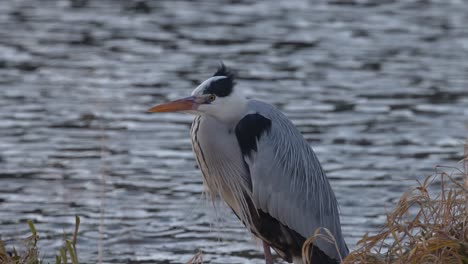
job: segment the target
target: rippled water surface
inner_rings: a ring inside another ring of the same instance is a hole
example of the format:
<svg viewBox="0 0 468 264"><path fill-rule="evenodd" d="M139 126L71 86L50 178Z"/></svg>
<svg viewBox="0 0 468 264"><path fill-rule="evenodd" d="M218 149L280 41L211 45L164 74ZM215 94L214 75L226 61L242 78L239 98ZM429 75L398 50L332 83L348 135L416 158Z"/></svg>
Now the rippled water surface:
<svg viewBox="0 0 468 264"><path fill-rule="evenodd" d="M389 207L413 180L431 174L436 164L454 165L461 156L463 139L468 135L468 5L463 1L450 0L320 1L85 1L2 1L0 8L0 237L11 244L27 234L26 219L34 219L41 236L40 245L46 258L51 259L60 243L63 231L71 231L75 213L82 217L78 250L83 263L94 263L100 258L109 263L183 263L199 250L203 250L205 260L212 263L262 263L262 253L231 213L222 209L215 213L210 204L202 199L202 180L191 151L189 132L191 117L179 114L149 115L144 112L155 103L188 95L198 83L213 74L220 59L238 71L238 85L248 95L274 104L291 118L314 148L327 172L341 206L344 235L351 248L366 231L375 231L384 220L385 205Z"/></svg>

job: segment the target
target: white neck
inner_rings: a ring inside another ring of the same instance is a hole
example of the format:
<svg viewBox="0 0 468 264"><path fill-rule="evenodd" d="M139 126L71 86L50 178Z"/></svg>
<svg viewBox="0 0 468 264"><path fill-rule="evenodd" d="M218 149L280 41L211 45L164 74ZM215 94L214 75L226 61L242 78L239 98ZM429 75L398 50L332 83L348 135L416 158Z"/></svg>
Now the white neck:
<svg viewBox="0 0 468 264"><path fill-rule="evenodd" d="M221 97L217 98L212 107L209 108L205 113L214 117L220 121L226 123L230 123L234 122L236 123L244 116L247 111L247 105L248 101L239 89L233 89L232 93L226 97Z"/></svg>

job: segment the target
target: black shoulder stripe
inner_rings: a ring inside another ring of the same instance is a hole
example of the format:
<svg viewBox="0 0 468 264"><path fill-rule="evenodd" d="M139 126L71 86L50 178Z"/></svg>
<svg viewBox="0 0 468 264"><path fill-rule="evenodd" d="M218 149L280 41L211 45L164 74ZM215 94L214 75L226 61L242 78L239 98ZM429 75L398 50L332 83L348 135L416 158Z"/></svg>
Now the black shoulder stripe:
<svg viewBox="0 0 468 264"><path fill-rule="evenodd" d="M270 131L271 127L271 120L266 118L259 113L246 115L243 119L240 120L235 129L236 136L243 155L250 155L251 151L257 151L257 140L259 140L263 133Z"/></svg>

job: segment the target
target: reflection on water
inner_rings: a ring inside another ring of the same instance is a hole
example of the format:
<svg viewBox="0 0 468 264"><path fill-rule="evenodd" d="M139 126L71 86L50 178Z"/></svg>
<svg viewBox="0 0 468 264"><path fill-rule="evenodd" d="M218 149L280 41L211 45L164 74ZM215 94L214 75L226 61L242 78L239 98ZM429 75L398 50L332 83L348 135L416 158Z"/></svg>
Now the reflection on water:
<svg viewBox="0 0 468 264"><path fill-rule="evenodd" d="M247 1L41 1L5 1L0 9L0 214L0 236L7 241L26 235L26 219L34 219L42 235L41 246L47 259L52 258L64 230L70 230L76 213L82 217L79 246L81 260L92 264L97 260L101 209L104 208L104 260L113 263L145 262L180 263L187 260L200 249L205 252L204 259L212 263L262 263L262 254L235 218L227 211L214 212L201 198L202 180L191 152L189 133L191 117L177 114L147 115L144 111L155 103L188 95L198 82L212 75L220 58L239 72L238 85L249 95L275 104L291 118L314 148L328 174L341 206L343 229L348 244L352 247L364 232L375 230L384 220L384 205L390 206L412 181L430 174L436 164L453 165L461 155L461 141L467 134L468 94L466 73L468 69L468 8L462 1L307 1L303 0L267 2Z"/></svg>

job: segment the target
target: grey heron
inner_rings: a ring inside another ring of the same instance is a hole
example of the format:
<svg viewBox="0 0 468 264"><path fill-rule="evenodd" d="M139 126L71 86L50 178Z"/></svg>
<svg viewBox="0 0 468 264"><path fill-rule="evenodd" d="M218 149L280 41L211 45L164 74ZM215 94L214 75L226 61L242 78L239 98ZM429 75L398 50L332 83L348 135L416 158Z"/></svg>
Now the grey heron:
<svg viewBox="0 0 468 264"><path fill-rule="evenodd" d="M290 120L272 105L257 100L247 99L235 84L234 74L221 63L214 75L203 82L192 92L191 96L152 107L148 112L174 112L178 111L195 114L191 129L192 147L203 176L204 184L212 198L221 197L253 235L262 240L267 264L273 264L270 248L274 249L280 257L288 262L302 263L301 249L304 242L319 228L327 228L336 240L335 244L319 238L315 241L307 257L314 263L337 263L348 254L348 249L342 235L337 200L318 159L310 146ZM325 235L322 230L319 234Z"/></svg>

